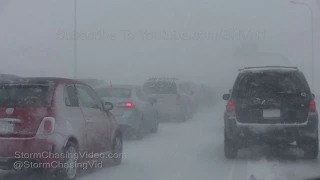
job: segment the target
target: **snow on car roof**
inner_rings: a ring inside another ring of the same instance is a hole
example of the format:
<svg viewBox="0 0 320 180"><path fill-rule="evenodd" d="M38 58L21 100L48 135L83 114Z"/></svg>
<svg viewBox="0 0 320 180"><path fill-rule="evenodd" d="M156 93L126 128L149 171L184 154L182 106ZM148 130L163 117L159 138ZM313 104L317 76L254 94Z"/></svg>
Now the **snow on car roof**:
<svg viewBox="0 0 320 180"><path fill-rule="evenodd" d="M53 85L62 81L67 80L72 80L70 79L65 78L49 77L38 77L22 78L23 77L12 80L5 81L1 81L0 84L36 84L41 85L39 84L46 85Z"/></svg>
<svg viewBox="0 0 320 180"><path fill-rule="evenodd" d="M298 69L297 67L293 67L279 66L262 66L260 67L246 67L242 69L240 69L238 70L242 72L246 71L250 71L250 72L254 71L258 72L265 71L297 71Z"/></svg>
<svg viewBox="0 0 320 180"><path fill-rule="evenodd" d="M137 85L121 84L112 84L112 87L111 84L102 84L104 85L99 85L94 87L94 89L105 88L130 88L130 89L134 88L138 88L141 86Z"/></svg>

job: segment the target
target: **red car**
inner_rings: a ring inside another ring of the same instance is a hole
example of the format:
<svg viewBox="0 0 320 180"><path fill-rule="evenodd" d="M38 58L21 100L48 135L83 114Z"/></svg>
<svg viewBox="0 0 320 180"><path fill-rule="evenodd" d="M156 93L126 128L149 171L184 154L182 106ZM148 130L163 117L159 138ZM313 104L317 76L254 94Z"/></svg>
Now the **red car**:
<svg viewBox="0 0 320 180"><path fill-rule="evenodd" d="M118 127L115 118L109 111L113 108L112 104L107 102L103 104L96 92L89 86L81 82L69 79L59 78L22 78L9 83L0 82L0 169L8 170L13 169L32 168L30 164L26 167L27 162L37 162L42 164L38 165L42 170L44 166L49 170L53 171L58 179L75 179L80 164L101 161L108 157L114 165L119 165L122 159L120 154L122 153L122 134ZM62 166L61 163L68 163L73 162L79 164L76 166ZM25 164L17 166L16 162Z"/></svg>

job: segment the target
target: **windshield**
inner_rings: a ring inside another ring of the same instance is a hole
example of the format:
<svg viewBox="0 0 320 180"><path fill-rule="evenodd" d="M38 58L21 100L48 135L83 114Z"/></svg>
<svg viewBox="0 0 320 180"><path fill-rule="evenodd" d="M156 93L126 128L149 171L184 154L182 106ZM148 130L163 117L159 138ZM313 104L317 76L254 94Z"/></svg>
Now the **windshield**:
<svg viewBox="0 0 320 180"><path fill-rule="evenodd" d="M0 106L3 107L49 107L51 104L52 96L52 92L49 86L27 85L0 85Z"/></svg>
<svg viewBox="0 0 320 180"><path fill-rule="evenodd" d="M97 93L98 93L100 97L110 97L123 98L127 98L131 97L131 93L132 89L124 88L98 88L100 89L95 89Z"/></svg>
<svg viewBox="0 0 320 180"><path fill-rule="evenodd" d="M143 91L147 94L177 94L177 87L175 83L170 83L166 81L159 81L156 83L151 85L150 83L145 83L143 87Z"/></svg>

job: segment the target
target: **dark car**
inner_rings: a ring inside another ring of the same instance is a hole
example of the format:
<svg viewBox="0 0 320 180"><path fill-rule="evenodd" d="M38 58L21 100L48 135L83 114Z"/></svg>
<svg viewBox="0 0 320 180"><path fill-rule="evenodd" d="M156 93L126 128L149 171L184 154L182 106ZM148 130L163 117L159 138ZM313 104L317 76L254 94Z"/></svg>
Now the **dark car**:
<svg viewBox="0 0 320 180"><path fill-rule="evenodd" d="M107 103L103 104L96 92L89 86L78 81L61 78L22 78L22 79L7 83L5 82L0 82L0 169L9 170L18 168L14 164L22 161L28 164L35 162L43 163L41 167L53 172L57 175L58 179L75 179L77 173L77 169L81 163L94 162L99 159L104 160L103 156L96 157L90 156L69 156L65 154L80 155L77 153L90 153L103 155L110 157L109 153L114 153L118 154L122 153L122 135L113 115L108 111L113 108L111 103ZM112 156L113 164L118 166L121 162L121 156ZM45 153L59 154L59 156L49 156ZM34 154L27 157L21 154L32 153ZM59 163L64 164L61 168L55 165ZM74 167L75 163L80 164Z"/></svg>
<svg viewBox="0 0 320 180"><path fill-rule="evenodd" d="M116 116L116 120L123 130L128 136L135 135L138 139L142 139L147 132L157 133L158 129L159 121L157 108L155 107L156 99L147 97L139 86L131 85L113 85L111 88L110 85L105 85L94 88L99 95L104 101L112 102L115 106L111 112Z"/></svg>
<svg viewBox="0 0 320 180"><path fill-rule="evenodd" d="M310 159L316 159L318 155L318 115L315 102L314 97L302 72L293 67L254 67L250 68L245 68L240 70L232 89L232 94L223 94L223 99L227 101L226 109L224 113L224 153L226 158L236 158L238 149L246 147L253 144L262 142L271 144L286 143L291 143L296 142L297 146L304 150L304 157Z"/></svg>

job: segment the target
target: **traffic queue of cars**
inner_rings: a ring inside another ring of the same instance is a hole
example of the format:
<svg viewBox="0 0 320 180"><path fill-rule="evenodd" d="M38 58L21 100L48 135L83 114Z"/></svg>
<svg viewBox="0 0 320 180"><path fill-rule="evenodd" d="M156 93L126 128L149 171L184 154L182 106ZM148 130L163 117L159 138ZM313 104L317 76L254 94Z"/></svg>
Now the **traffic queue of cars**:
<svg viewBox="0 0 320 180"><path fill-rule="evenodd" d="M151 86L148 80L143 86L129 85L115 85L107 84L102 81L89 80L94 84L94 88L80 80L75 80L63 78L49 78L43 77L25 78L9 75L2 75L0 81L0 170L24 169L22 165L17 167L17 163L41 163L46 165L42 169L60 179L72 180L76 178L78 167L80 163L111 160L112 165L118 165L122 162L123 140L125 134L133 134L137 139L142 139L147 132L157 133L160 117L176 117L183 122L191 118L195 112L194 92L189 92L182 81L176 79L168 86ZM20 153L30 153L37 156L16 156ZM77 156L81 153L88 154L92 153L96 155ZM44 153L52 156L43 156ZM59 168L56 163L60 163Z"/></svg>

